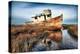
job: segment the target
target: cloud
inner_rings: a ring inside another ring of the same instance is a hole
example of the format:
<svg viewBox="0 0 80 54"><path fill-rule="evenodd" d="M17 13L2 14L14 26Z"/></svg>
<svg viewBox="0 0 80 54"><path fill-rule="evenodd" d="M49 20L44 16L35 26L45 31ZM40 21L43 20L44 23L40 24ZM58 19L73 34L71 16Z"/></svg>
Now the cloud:
<svg viewBox="0 0 80 54"><path fill-rule="evenodd" d="M63 20L63 23L66 24L77 24L78 22L78 18L71 18Z"/></svg>
<svg viewBox="0 0 80 54"><path fill-rule="evenodd" d="M66 20L68 21L64 21L66 22L70 21L66 19L70 19L68 18L74 19L75 18L76 20L77 16L77 9L78 9L76 5L62 5L54 4L40 3L32 3L24 2L20 2L16 1L18 2L12 2L12 7L11 14L12 18L20 18L28 20L32 20L31 17L41 13L43 11L41 10L47 9L51 9L52 13L52 18L61 14L63 14L63 19ZM74 21L73 20L73 22L74 22Z"/></svg>

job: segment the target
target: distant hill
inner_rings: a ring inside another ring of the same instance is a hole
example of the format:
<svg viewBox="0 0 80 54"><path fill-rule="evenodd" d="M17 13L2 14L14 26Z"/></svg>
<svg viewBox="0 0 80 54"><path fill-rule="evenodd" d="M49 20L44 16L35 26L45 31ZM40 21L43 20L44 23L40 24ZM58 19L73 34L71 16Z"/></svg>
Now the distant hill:
<svg viewBox="0 0 80 54"><path fill-rule="evenodd" d="M30 21L24 18L11 18L11 24L20 25L21 24L25 24L23 23L28 22Z"/></svg>

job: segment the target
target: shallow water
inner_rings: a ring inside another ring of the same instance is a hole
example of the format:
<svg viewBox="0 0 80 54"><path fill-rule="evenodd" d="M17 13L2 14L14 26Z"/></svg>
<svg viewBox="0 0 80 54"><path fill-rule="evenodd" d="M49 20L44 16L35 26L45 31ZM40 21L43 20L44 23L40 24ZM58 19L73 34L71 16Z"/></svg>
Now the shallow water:
<svg viewBox="0 0 80 54"><path fill-rule="evenodd" d="M78 41L77 41L75 37L75 39L71 36L68 34L67 30L64 30L62 31L63 35L62 34L63 38L61 44L61 48L64 49L76 49L78 46Z"/></svg>
<svg viewBox="0 0 80 54"><path fill-rule="evenodd" d="M63 49L76 49L78 45L78 41L70 36L67 31L68 30L62 30L63 34L63 36L62 34L63 38L61 42L60 43L54 42L56 41L51 41L51 45L52 46L48 47L44 44L40 42L39 41L37 45L35 45L35 47L31 50L34 51L43 51L50 50Z"/></svg>

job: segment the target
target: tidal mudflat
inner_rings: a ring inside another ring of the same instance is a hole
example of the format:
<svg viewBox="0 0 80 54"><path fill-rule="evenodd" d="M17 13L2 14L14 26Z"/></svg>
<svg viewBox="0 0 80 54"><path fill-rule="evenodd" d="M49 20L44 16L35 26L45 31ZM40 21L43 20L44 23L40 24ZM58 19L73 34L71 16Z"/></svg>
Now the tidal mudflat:
<svg viewBox="0 0 80 54"><path fill-rule="evenodd" d="M44 27L43 25L43 27L37 26L37 27L30 25L25 26L24 24L24 26L20 25L18 26L12 26L11 29L11 46L12 52L27 52L42 51L56 50L69 49L77 49L78 41L76 37L74 37L75 35L74 36L75 32L77 33L77 31L76 27L78 26L74 25L75 26L71 25L72 26L68 25L66 26L70 26L65 29L61 29L55 30L56 29L50 30L49 29ZM72 31L73 32L74 32L73 35L69 34L71 33L68 33ZM72 30L74 29L71 30L70 29L70 28L74 28L76 29L73 31ZM77 35L75 36L79 37Z"/></svg>

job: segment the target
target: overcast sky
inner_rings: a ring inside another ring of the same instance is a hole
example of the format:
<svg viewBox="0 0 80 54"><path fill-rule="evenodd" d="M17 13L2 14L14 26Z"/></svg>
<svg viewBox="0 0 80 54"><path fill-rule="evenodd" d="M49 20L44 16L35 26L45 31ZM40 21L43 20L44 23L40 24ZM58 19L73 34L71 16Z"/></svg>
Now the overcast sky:
<svg viewBox="0 0 80 54"><path fill-rule="evenodd" d="M17 1L10 3L12 4L11 7L11 12L12 24L20 24L25 22L26 21L32 21L31 17L39 14L45 9L51 9L52 13L52 18L60 15L61 14L63 14L63 23L66 24L72 24L77 23L77 16L78 18L77 13L77 8L78 10L77 5L64 5L54 4L40 3L35 3L21 2L15 2Z"/></svg>

